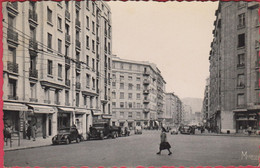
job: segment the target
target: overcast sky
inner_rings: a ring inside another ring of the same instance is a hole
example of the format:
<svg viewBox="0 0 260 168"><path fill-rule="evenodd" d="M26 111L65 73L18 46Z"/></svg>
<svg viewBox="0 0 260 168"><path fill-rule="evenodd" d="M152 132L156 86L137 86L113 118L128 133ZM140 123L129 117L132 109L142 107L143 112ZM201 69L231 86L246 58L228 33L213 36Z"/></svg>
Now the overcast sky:
<svg viewBox="0 0 260 168"><path fill-rule="evenodd" d="M166 83L166 92L174 92L182 98L189 97L203 98L206 79L209 75L209 58L210 44L213 38L212 32L213 28L213 23L215 19L215 12L219 2L151 2L130 2L112 1L108 3L111 8L112 14L113 43L112 49L114 54L121 58L142 61L148 61L156 64L161 71Z"/></svg>

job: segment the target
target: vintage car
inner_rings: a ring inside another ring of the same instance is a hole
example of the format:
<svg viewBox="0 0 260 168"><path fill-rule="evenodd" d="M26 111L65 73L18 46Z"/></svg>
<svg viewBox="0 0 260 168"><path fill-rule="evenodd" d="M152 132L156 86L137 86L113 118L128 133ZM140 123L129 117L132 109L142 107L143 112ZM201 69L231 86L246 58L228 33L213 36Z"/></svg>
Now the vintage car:
<svg viewBox="0 0 260 168"><path fill-rule="evenodd" d="M170 131L171 135L177 135L178 133L178 129L175 127L171 127Z"/></svg>
<svg viewBox="0 0 260 168"><path fill-rule="evenodd" d="M180 129L180 133L183 134L190 134L191 128L190 130L190 126L182 126Z"/></svg>
<svg viewBox="0 0 260 168"><path fill-rule="evenodd" d="M191 126L183 126L182 128L181 126L180 133L183 134L195 134L195 128Z"/></svg>
<svg viewBox="0 0 260 168"><path fill-rule="evenodd" d="M136 126L134 131L136 135L137 134L142 134L142 127L140 126Z"/></svg>
<svg viewBox="0 0 260 168"><path fill-rule="evenodd" d="M97 139L112 138L116 138L116 137L118 133L118 129L114 127L110 126L109 125L107 122L97 122L99 123L94 123L92 127L90 127L90 131L87 134L87 140L93 139Z"/></svg>
<svg viewBox="0 0 260 168"><path fill-rule="evenodd" d="M81 134L80 136L76 127L67 127L65 128L60 129L57 135L56 135L52 138L52 142L54 145L64 143L68 144L72 142L72 141L76 141L78 144L81 140Z"/></svg>

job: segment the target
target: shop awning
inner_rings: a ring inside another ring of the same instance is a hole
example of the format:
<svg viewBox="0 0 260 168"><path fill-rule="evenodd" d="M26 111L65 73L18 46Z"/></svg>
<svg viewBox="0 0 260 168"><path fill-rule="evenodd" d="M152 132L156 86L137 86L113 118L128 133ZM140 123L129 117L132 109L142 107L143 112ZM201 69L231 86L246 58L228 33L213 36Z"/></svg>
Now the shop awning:
<svg viewBox="0 0 260 168"><path fill-rule="evenodd" d="M31 108L32 108L34 113L42 113L51 114L55 112L54 108L52 107L47 106L33 105L27 105Z"/></svg>
<svg viewBox="0 0 260 168"><path fill-rule="evenodd" d="M108 114L104 114L103 113L102 118L109 119L113 118L112 117L112 115Z"/></svg>
<svg viewBox="0 0 260 168"><path fill-rule="evenodd" d="M28 107L26 105L18 103L4 102L3 106L3 110L7 110L20 111L27 111L28 109Z"/></svg>
<svg viewBox="0 0 260 168"><path fill-rule="evenodd" d="M102 112L97 110L91 110L92 114L95 115L102 115Z"/></svg>
<svg viewBox="0 0 260 168"><path fill-rule="evenodd" d="M247 112L247 109L237 109L232 111L236 113L237 112Z"/></svg>
<svg viewBox="0 0 260 168"><path fill-rule="evenodd" d="M59 112L67 113L71 113L75 110L72 108L63 108L59 107L58 110L59 108Z"/></svg>
<svg viewBox="0 0 260 168"><path fill-rule="evenodd" d="M75 108L75 113L78 114L91 114L91 111L86 109L81 109L77 108L76 110Z"/></svg>

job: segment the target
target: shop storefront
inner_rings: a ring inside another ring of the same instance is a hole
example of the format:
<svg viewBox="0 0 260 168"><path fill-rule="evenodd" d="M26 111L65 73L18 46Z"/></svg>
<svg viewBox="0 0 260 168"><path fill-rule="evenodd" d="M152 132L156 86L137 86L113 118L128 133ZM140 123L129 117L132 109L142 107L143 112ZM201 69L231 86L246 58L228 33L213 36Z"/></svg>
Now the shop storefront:
<svg viewBox="0 0 260 168"><path fill-rule="evenodd" d="M259 130L259 112L251 112L247 111L245 112L237 112L235 113L236 127L236 132L239 133L245 133L249 130L255 131L253 130Z"/></svg>
<svg viewBox="0 0 260 168"><path fill-rule="evenodd" d="M73 119L73 115L74 109L72 108L58 108L57 123L57 129L60 130L62 128L64 128L72 126Z"/></svg>
<svg viewBox="0 0 260 168"><path fill-rule="evenodd" d="M18 103L4 102L3 107L3 121L5 126L7 126L11 127L12 131L15 132L19 132L21 137L24 137L25 139L24 135L26 134L25 127L25 114L27 113L28 109L28 108L26 105Z"/></svg>
<svg viewBox="0 0 260 168"><path fill-rule="evenodd" d="M88 129L89 125L88 116L91 114L90 110L84 109L82 109L76 108L74 112L75 114L75 120L74 122L78 130L79 134L83 135L83 137L86 137L86 133Z"/></svg>
<svg viewBox="0 0 260 168"><path fill-rule="evenodd" d="M31 126L35 124L36 124L37 131L36 137L41 137L46 138L46 137L51 135L52 122L50 119L55 111L53 107L36 105L28 105L30 113L29 111L27 118L27 123L31 125ZM51 128L49 128L50 126Z"/></svg>

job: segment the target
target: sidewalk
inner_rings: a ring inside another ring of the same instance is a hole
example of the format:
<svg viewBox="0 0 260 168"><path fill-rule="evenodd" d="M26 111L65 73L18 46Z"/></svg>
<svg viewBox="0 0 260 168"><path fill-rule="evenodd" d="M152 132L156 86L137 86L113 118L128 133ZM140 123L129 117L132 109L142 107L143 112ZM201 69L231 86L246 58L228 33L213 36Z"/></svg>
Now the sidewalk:
<svg viewBox="0 0 260 168"><path fill-rule="evenodd" d="M10 147L10 140L8 140L8 143L7 146L5 141L3 149L5 151L10 151L24 149L33 148L37 147L48 146L52 144L52 140L51 142L52 137L48 137L45 139L44 139L41 137L37 138L36 137L36 141L31 140L23 139L20 140L20 146L18 146L18 140L13 140L12 145L12 147Z"/></svg>
<svg viewBox="0 0 260 168"><path fill-rule="evenodd" d="M212 133L204 132L206 133L195 132L195 135L202 136L225 136L240 137L259 137L260 139L260 135L252 134L249 136L248 134L238 133L233 133L229 134L223 133Z"/></svg>

